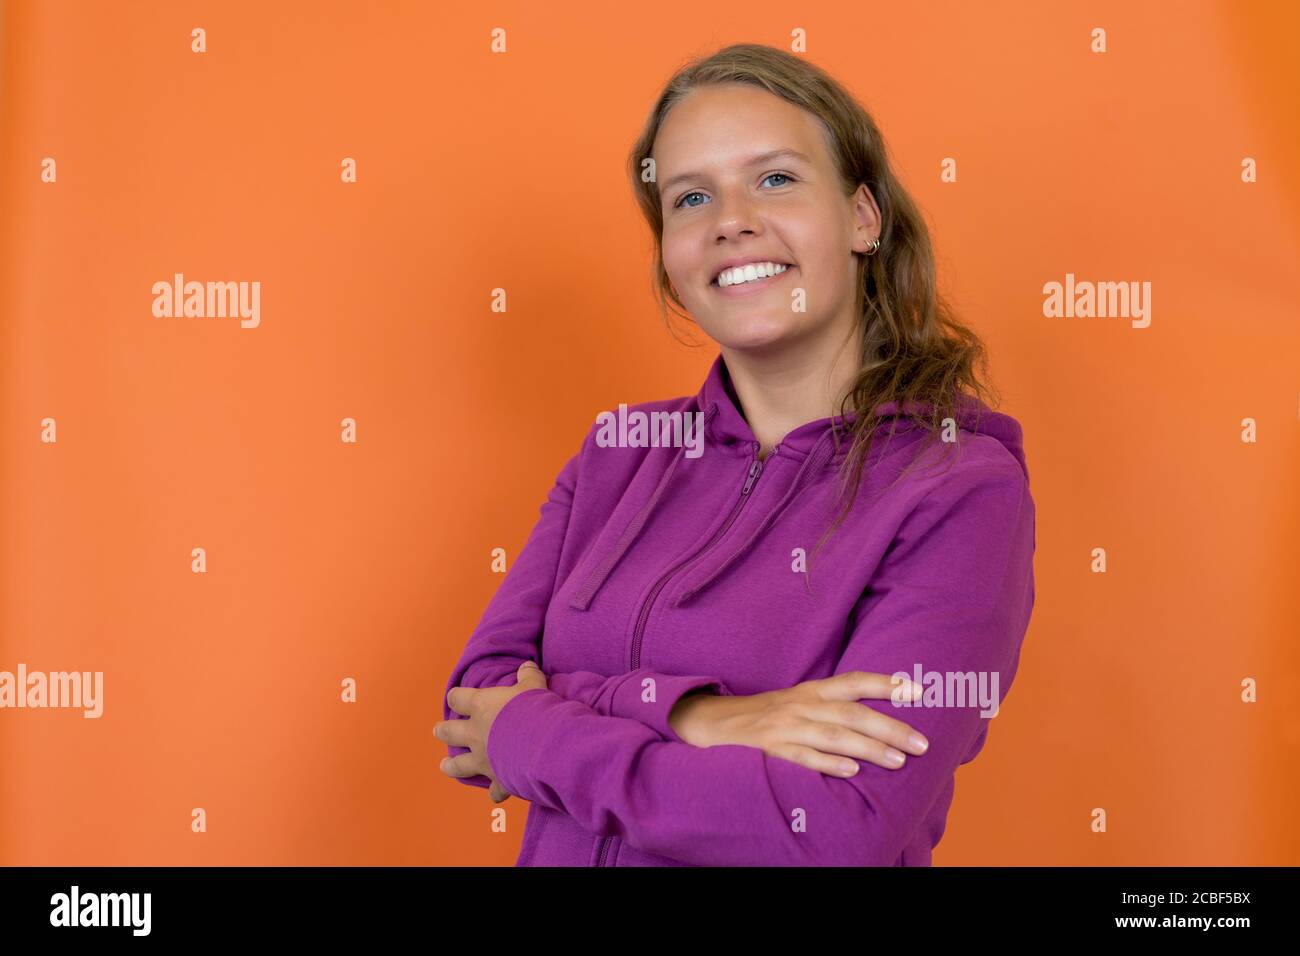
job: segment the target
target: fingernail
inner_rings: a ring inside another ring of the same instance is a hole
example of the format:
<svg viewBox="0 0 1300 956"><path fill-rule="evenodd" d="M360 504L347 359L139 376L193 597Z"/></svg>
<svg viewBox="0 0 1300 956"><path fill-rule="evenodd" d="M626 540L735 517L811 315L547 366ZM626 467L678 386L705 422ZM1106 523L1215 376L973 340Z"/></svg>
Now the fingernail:
<svg viewBox="0 0 1300 956"><path fill-rule="evenodd" d="M914 733L909 736L909 743L915 748L923 752L928 748L928 741L921 735Z"/></svg>
<svg viewBox="0 0 1300 956"><path fill-rule="evenodd" d="M901 766L905 760L905 755L898 751L890 749L885 752L885 760L893 766Z"/></svg>

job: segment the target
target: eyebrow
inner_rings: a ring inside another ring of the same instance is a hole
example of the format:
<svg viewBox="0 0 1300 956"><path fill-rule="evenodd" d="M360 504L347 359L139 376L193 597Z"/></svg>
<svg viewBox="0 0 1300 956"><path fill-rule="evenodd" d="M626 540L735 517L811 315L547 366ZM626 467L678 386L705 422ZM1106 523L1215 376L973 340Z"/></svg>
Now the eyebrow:
<svg viewBox="0 0 1300 956"><path fill-rule="evenodd" d="M797 159L811 166L813 162L810 157L799 151L791 148L781 148L768 151L752 156L743 164L746 168L765 163L778 158L790 158ZM676 175L660 185L660 193L665 193L677 183L702 177L704 173L693 171Z"/></svg>

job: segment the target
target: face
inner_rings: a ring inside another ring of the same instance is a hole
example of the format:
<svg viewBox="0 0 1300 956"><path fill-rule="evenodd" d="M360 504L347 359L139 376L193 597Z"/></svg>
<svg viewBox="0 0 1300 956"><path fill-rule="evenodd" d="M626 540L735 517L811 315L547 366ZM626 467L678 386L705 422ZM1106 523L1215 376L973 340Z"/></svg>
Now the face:
<svg viewBox="0 0 1300 956"><path fill-rule="evenodd" d="M858 319L854 313L858 261L853 253L865 253L871 237L879 235L879 211L865 184L852 197L844 197L819 121L810 113L766 91L747 84L724 84L695 89L675 106L662 123L652 151L663 213L662 251L665 268L681 300L699 326L720 345L732 350L765 354L818 335L844 336ZM782 273L755 281L737 282L734 273L719 279L719 271L734 259L755 259L788 266Z"/></svg>

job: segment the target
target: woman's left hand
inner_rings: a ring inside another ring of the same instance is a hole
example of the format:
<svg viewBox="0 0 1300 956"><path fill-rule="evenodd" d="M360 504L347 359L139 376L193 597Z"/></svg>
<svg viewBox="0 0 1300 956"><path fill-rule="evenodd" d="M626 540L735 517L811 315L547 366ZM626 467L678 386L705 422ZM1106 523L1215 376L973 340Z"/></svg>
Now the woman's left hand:
<svg viewBox="0 0 1300 956"><path fill-rule="evenodd" d="M486 746L491 727L497 715L513 697L529 689L547 688L547 677L533 661L525 661L517 671L517 682L514 686L479 688L457 686L448 691L447 702L450 709L466 718L441 721L435 725L434 734L440 740L450 745L468 748L468 753L446 758L440 763L440 769L450 777L469 777L482 774L492 779L490 795L497 804L511 795L499 784L488 760Z"/></svg>

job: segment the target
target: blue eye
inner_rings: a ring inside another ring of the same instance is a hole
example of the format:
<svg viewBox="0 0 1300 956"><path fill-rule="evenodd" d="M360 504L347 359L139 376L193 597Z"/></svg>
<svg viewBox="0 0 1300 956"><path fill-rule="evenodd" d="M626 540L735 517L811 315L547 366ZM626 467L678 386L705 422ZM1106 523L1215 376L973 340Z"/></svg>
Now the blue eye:
<svg viewBox="0 0 1300 956"><path fill-rule="evenodd" d="M703 194L697 191L693 191L685 194L676 201L673 208L682 208L686 200L691 196L702 196ZM790 181L795 181L793 176L782 172L773 172L764 177L764 182L773 177L781 177ZM695 208L700 204L687 204L684 208ZM785 185L783 183L777 185Z"/></svg>

